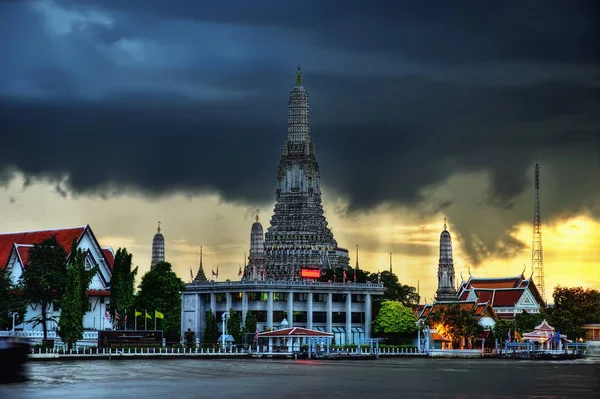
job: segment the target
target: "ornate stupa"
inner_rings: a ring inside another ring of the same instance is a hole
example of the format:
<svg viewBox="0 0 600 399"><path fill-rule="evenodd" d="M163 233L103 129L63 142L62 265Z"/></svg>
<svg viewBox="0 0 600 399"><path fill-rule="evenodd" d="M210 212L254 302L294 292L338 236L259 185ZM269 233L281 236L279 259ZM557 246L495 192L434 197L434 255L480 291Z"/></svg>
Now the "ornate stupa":
<svg viewBox="0 0 600 399"><path fill-rule="evenodd" d="M444 221L444 229L440 236L440 255L438 269L438 288L436 294L436 301L453 301L457 300L457 293L455 287L455 274L453 262L452 247L451 235L447 230L447 223L445 218Z"/></svg>
<svg viewBox="0 0 600 399"><path fill-rule="evenodd" d="M302 73L298 65L296 85L290 93L288 109L288 134L283 143L283 152L278 171L278 187L276 191L276 204L270 224L265 236L265 258L267 279L288 279L298 277L300 268L304 266L326 268L348 267L348 249L339 248L324 216L321 202L320 175L315 153L315 146L310 133L308 94L302 84Z"/></svg>
<svg viewBox="0 0 600 399"><path fill-rule="evenodd" d="M248 263L244 271L244 279L257 280L263 280L265 276L265 247L264 234L262 225L259 221L258 211L253 224L252 223L250 238L250 248L249 252Z"/></svg>
<svg viewBox="0 0 600 399"><path fill-rule="evenodd" d="M208 282L208 280L205 274L203 267L203 263L202 246L200 248L200 262L198 271L194 279L194 281L201 282Z"/></svg>
<svg viewBox="0 0 600 399"><path fill-rule="evenodd" d="M165 242L163 234L161 232L161 223L159 220L158 224L157 233L154 235L152 245L152 255L151 268L155 266L158 263L165 261Z"/></svg>

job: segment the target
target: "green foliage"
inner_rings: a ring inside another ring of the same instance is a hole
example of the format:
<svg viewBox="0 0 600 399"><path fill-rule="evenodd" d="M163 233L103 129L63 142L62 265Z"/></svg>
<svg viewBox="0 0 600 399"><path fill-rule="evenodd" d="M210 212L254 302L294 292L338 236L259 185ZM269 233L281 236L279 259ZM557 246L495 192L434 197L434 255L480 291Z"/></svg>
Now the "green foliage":
<svg viewBox="0 0 600 399"><path fill-rule="evenodd" d="M217 342L218 337L219 333L218 328L217 321L214 314L213 314L212 310L206 311L206 325L203 339L203 343L214 344Z"/></svg>
<svg viewBox="0 0 600 399"><path fill-rule="evenodd" d="M463 338L478 338L483 332L483 328L480 324L476 316L470 311L461 308L459 304L454 303L444 307L440 310L433 313L429 318L434 324L441 324L440 328L443 328L446 336L453 341L456 342Z"/></svg>
<svg viewBox="0 0 600 399"><path fill-rule="evenodd" d="M58 326L59 328L58 332L63 342L67 343L69 350L83 335L83 318L86 311L89 299L81 293L86 294L87 286L84 289L82 279L86 277L85 262L85 256L82 251L77 249L77 244L75 239L72 244L69 260L67 267L65 292L61 300L61 313ZM85 303L82 299L85 298Z"/></svg>
<svg viewBox="0 0 600 399"><path fill-rule="evenodd" d="M19 324L23 321L24 315L26 312L26 303L19 289L11 280L9 271L5 269L0 269L0 330L5 330L12 329L13 320L12 316L16 313L15 324Z"/></svg>
<svg viewBox="0 0 600 399"><path fill-rule="evenodd" d="M244 337L246 337L248 341L247 343L252 343L254 339L246 335L247 334L252 334L253 338L256 331L257 321L256 317L252 311L247 311L246 314L243 330Z"/></svg>
<svg viewBox="0 0 600 399"><path fill-rule="evenodd" d="M598 320L600 303L599 298L600 292L596 290L590 289L585 290L581 287L565 287L557 286L554 291L553 295L554 303L554 309L558 309L562 311L568 311L574 318L573 323L580 325L593 323Z"/></svg>
<svg viewBox="0 0 600 399"><path fill-rule="evenodd" d="M232 309L231 308L229 312L230 316L227 322L227 333L233 337L236 343L242 343L241 317L241 313L237 312Z"/></svg>
<svg viewBox="0 0 600 399"><path fill-rule="evenodd" d="M540 325L543 320L543 314L537 313L529 313L525 312L516 315L515 322L516 328L521 335L525 333L532 332L536 326Z"/></svg>
<svg viewBox="0 0 600 399"><path fill-rule="evenodd" d="M373 329L376 333L393 334L403 334L412 333L417 331L416 323L417 319L411 309L406 307L400 301L384 301L381 306L380 312L373 322Z"/></svg>
<svg viewBox="0 0 600 399"><path fill-rule="evenodd" d="M579 319L568 310L557 308L549 308L544 311L547 322L563 335L566 335L571 340L585 337L585 330L580 327Z"/></svg>
<svg viewBox="0 0 600 399"><path fill-rule="evenodd" d="M119 248L116 254L112 274L110 296L110 314L113 325L117 324L116 313L123 315L119 324L124 325L125 315L131 312L135 300L134 289L134 284L138 269L131 270L132 264L132 254L128 253L126 248ZM165 309L155 309L164 312Z"/></svg>
<svg viewBox="0 0 600 399"><path fill-rule="evenodd" d="M47 313L48 307L52 302L61 298L64 292L66 275L66 267L65 263L67 254L63 247L59 244L55 236L35 245L29 250L28 259L20 279L20 284L22 288L24 297L28 304L39 304L41 307L41 314L39 318L39 324L41 324L43 329L43 339L47 341L47 324L48 318ZM34 319L34 326L36 322Z"/></svg>
<svg viewBox="0 0 600 399"><path fill-rule="evenodd" d="M139 286L140 290L135 302L136 309L141 310L142 314L146 310L153 316L156 309L164 314L164 320L157 319L157 328L162 329L167 340L178 340L180 336L181 322L181 292L186 289L184 282L173 272L171 264L167 262L160 262L144 275Z"/></svg>
<svg viewBox="0 0 600 399"><path fill-rule="evenodd" d="M512 341L514 338L514 330L518 327L514 320L508 320L502 319L495 323L493 328L494 336L498 341L503 342L507 340L508 336L508 332L510 331ZM526 331L528 332L534 329Z"/></svg>

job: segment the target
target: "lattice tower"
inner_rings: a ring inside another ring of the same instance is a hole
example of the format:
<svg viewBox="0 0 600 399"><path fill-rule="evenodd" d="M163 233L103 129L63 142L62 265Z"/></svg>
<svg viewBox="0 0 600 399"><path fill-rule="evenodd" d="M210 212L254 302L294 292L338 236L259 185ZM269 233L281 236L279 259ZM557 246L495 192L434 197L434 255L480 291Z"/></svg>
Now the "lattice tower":
<svg viewBox="0 0 600 399"><path fill-rule="evenodd" d="M539 164L536 162L535 169L535 200L534 207L533 230L532 253L532 269L534 276L534 281L543 300L546 301L545 292L544 264L543 257L542 234L539 187Z"/></svg>

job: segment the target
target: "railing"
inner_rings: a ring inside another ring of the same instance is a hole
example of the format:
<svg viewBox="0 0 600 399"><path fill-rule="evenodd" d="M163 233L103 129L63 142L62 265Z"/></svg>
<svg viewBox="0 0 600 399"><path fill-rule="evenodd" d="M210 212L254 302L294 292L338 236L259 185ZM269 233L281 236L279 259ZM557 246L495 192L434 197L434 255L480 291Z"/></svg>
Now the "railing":
<svg viewBox="0 0 600 399"><path fill-rule="evenodd" d="M195 282L186 284L187 287L192 288L208 288L218 286L220 287L225 286L275 286L298 287L320 287L361 288L382 288L384 287L383 283L355 283L351 281L347 281L346 283L340 282L320 282L304 281L270 280L261 281L257 280L250 281L248 280L244 280L240 281L232 281L200 283Z"/></svg>
<svg viewBox="0 0 600 399"><path fill-rule="evenodd" d="M35 330L29 330L25 331L0 331L0 337L10 337L14 336L18 337L36 339L43 339L43 331ZM84 331L82 340L91 340L98 341L98 331ZM60 339L60 336L54 331L52 330L47 332L47 339Z"/></svg>

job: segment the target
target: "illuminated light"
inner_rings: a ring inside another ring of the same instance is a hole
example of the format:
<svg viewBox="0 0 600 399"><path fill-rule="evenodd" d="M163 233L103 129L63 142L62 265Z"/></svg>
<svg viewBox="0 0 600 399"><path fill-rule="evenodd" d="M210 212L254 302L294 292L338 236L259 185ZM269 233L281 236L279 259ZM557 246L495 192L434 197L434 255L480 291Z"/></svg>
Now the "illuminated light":
<svg viewBox="0 0 600 399"><path fill-rule="evenodd" d="M321 277L321 273L320 269L312 269L302 268L301 271L301 277L304 278L317 279Z"/></svg>

